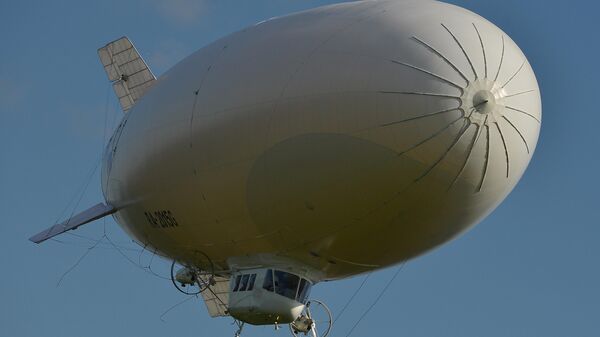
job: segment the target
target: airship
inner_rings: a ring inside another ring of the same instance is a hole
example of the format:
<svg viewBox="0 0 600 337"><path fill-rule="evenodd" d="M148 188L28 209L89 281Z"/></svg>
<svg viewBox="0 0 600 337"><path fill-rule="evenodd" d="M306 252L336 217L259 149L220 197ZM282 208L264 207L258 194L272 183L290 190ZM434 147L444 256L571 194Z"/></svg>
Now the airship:
<svg viewBox="0 0 600 337"><path fill-rule="evenodd" d="M156 78L127 36L108 43L97 51L124 113L104 151L101 180L104 201L30 238L35 244L109 215L137 242L173 262L172 283L183 292L193 288L200 292L211 316L231 316L239 325L238 336L244 323L255 325L289 324L292 334L328 335L331 325L331 313L326 309L325 324L318 327L314 312L325 303L310 299L310 289L323 281L335 281L402 263L442 245L477 224L498 206L520 180L535 150L541 124L541 96L533 69L515 42L494 24L466 9L436 1L353 1L322 7L261 22L205 46Z"/></svg>

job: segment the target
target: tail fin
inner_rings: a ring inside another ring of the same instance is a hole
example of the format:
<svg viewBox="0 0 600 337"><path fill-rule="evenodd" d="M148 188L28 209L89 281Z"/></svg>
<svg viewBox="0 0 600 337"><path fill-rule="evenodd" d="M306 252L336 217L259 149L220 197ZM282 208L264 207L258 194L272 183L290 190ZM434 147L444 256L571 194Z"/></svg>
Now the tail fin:
<svg viewBox="0 0 600 337"><path fill-rule="evenodd" d="M29 240L38 244L46 240L70 230L74 230L81 226L116 212L117 208L100 203L70 218L64 222L53 226L31 237Z"/></svg>
<svg viewBox="0 0 600 337"><path fill-rule="evenodd" d="M156 78L131 42L127 37L122 37L106 45L98 50L98 54L110 81L113 83L113 88L118 98L123 111L126 112L142 97L149 87L153 85L156 80Z"/></svg>

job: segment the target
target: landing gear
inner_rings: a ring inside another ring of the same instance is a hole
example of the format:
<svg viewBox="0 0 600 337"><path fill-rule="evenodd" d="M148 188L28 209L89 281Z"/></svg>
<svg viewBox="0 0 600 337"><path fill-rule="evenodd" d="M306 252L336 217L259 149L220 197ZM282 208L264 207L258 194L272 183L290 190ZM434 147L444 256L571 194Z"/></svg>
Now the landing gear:
<svg viewBox="0 0 600 337"><path fill-rule="evenodd" d="M310 332L313 337L327 337L333 324L331 311L323 302L316 300L309 300L306 304L304 309L300 316L293 322L289 325L291 333L294 337L298 337L299 332L306 336ZM318 325L319 330L316 329Z"/></svg>
<svg viewBox="0 0 600 337"><path fill-rule="evenodd" d="M235 333L234 337L241 337L241 333L245 323L237 320L235 320L234 323L238 326L238 330Z"/></svg>

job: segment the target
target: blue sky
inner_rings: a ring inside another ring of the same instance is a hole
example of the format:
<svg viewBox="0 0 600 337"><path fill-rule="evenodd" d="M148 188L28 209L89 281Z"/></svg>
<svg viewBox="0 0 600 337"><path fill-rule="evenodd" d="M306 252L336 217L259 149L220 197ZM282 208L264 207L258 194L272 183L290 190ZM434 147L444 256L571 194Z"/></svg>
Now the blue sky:
<svg viewBox="0 0 600 337"><path fill-rule="evenodd" d="M95 49L124 34L131 38L156 74L161 74L183 57L220 37L267 18L334 2L325 0L177 1L23 1L0 2L0 218L0 337L27 336L233 336L234 328L227 319L210 319L201 301L188 301L161 316L168 308L185 299L166 281L147 273L133 264L149 265L151 255L138 249L112 220L91 225L76 232L88 238L66 236L63 243L49 242L39 247L27 241L28 236L49 225L70 212L77 203L70 201L85 182L98 161L108 134L121 114L97 58ZM365 318L351 336L597 336L600 307L600 223L598 195L600 180L597 93L599 42L598 3L587 1L452 0L496 23L520 45L536 72L543 96L543 121L540 141L531 165L517 188L491 216L465 235L435 251L413 261L404 268L377 306ZM379 293L396 269L374 273L335 327L334 336L344 336ZM358 278L316 286L312 296L326 301L336 313L363 280ZM102 200L97 172L78 205L78 211ZM105 230L131 260L129 261L104 240L57 284ZM243 336L288 336L288 332L252 327ZM153 271L165 275L165 263L153 260Z"/></svg>

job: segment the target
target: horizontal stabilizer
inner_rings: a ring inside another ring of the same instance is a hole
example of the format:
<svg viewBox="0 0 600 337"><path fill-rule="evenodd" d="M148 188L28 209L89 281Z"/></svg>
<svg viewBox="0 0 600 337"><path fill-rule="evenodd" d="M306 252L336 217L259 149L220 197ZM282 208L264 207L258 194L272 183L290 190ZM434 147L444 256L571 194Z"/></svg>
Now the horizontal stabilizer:
<svg viewBox="0 0 600 337"><path fill-rule="evenodd" d="M31 237L29 240L38 244L46 240L70 230L74 230L80 226L114 213L117 211L114 207L100 203L74 216L62 223L53 226Z"/></svg>
<svg viewBox="0 0 600 337"><path fill-rule="evenodd" d="M151 85L155 82L156 78L138 52L130 40L126 36L109 43L98 50L98 55L110 81L112 82L114 91L124 112L128 111L144 94Z"/></svg>

